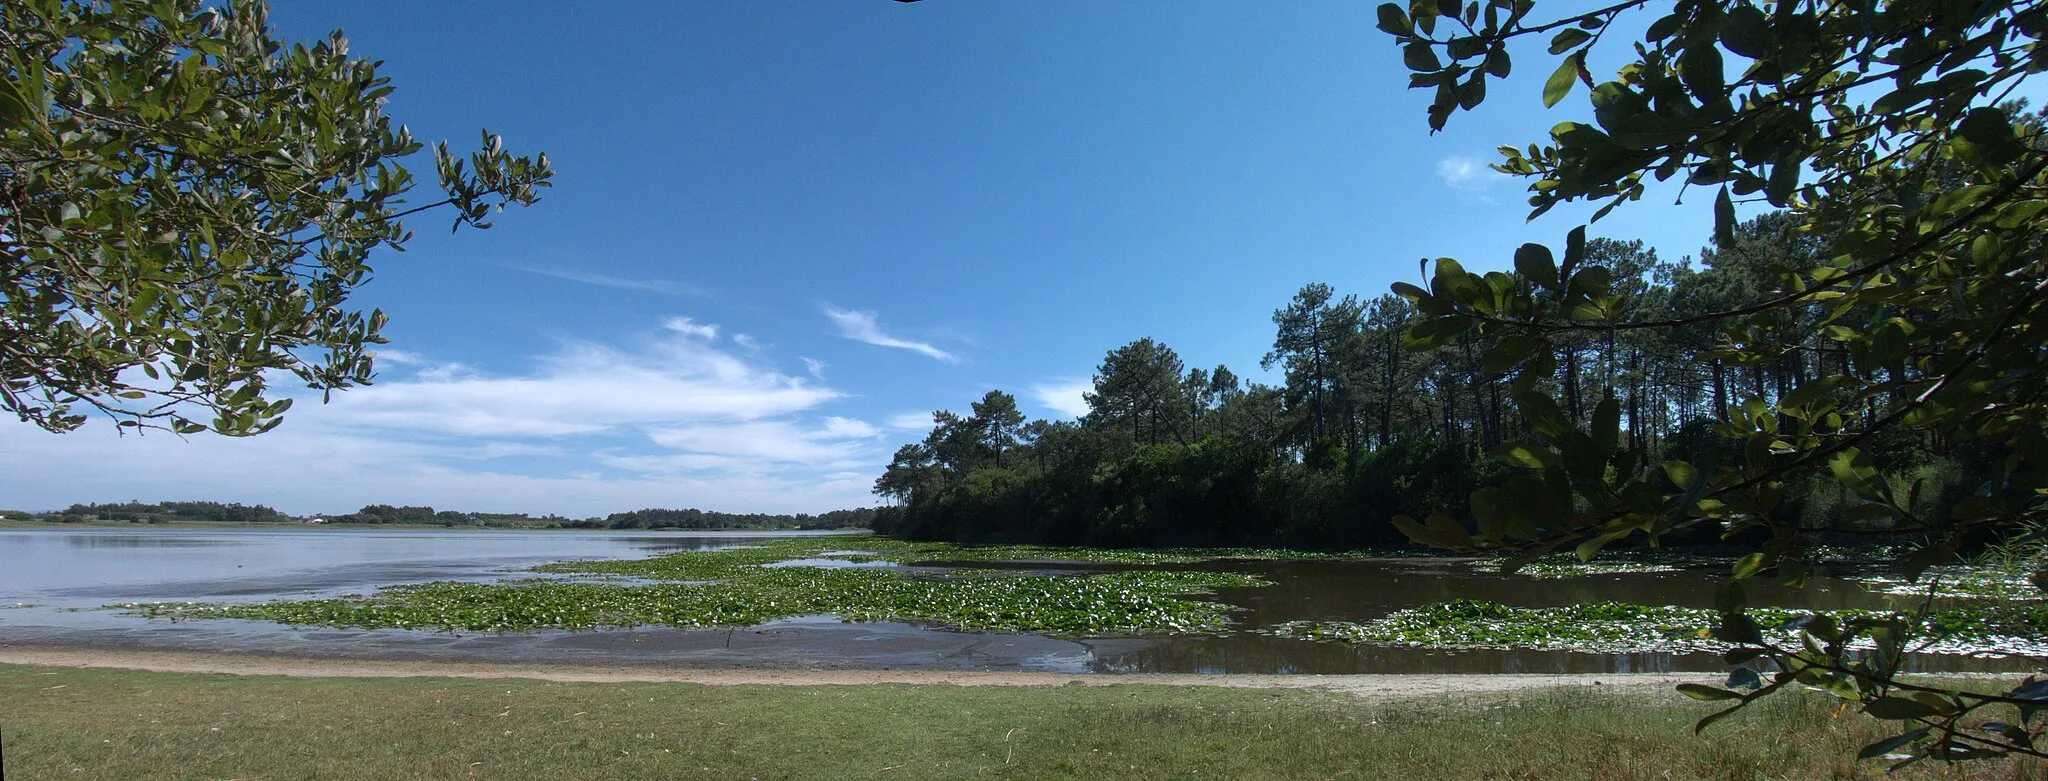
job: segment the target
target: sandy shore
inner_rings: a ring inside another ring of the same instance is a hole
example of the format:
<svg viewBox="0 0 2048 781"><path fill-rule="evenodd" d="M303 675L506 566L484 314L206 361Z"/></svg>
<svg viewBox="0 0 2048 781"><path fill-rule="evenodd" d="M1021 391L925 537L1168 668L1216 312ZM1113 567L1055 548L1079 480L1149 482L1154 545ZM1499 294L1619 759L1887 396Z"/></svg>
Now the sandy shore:
<svg viewBox="0 0 2048 781"><path fill-rule="evenodd" d="M55 667L128 669L167 672L298 677L412 677L513 678L568 682L678 682L711 685L802 685L939 684L979 686L1040 686L1125 684L1257 688L1320 689L1359 695L1399 697L1501 691L1562 686L1669 686L1684 682L1717 682L1722 676L1702 674L1482 674L1238 675L1169 674L1073 674L1003 671L766 668L758 669L433 662L310 658L265 655L44 646L0 648L0 663Z"/></svg>

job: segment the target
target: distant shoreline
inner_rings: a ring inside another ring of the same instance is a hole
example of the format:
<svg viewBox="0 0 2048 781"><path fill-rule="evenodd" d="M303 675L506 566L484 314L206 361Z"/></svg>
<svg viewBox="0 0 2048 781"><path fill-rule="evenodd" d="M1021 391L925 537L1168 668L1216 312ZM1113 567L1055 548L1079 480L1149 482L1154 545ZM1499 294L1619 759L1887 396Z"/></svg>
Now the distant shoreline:
<svg viewBox="0 0 2048 781"><path fill-rule="evenodd" d="M735 527L713 528L658 527L650 528L577 528L552 525L516 525L490 526L429 523L261 522L194 521L138 522L107 520L70 522L0 519L0 529L68 529L111 528L131 530L169 529L312 529L373 530L509 531L614 532L828 532L854 534L873 533L868 529L852 528L828 529L805 529L798 527Z"/></svg>

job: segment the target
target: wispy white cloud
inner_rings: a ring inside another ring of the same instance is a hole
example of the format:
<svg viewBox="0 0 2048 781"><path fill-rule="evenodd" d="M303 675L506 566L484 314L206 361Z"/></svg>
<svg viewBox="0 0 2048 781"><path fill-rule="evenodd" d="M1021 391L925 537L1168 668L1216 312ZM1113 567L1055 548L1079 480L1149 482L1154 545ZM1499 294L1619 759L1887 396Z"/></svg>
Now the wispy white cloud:
<svg viewBox="0 0 2048 781"><path fill-rule="evenodd" d="M763 349L764 345L759 342L757 338L749 334L741 333L732 336L732 341L736 344L749 350L757 351Z"/></svg>
<svg viewBox="0 0 2048 781"><path fill-rule="evenodd" d="M840 397L839 392L753 364L716 347L707 339L717 328L684 318L665 321L665 334L632 351L590 342L565 342L556 353L539 358L536 371L520 375L448 374L423 373L411 381L386 382L336 395L331 405L357 426L473 437L554 437L601 433L636 426L661 426L684 422L744 421L801 413Z"/></svg>
<svg viewBox="0 0 2048 781"><path fill-rule="evenodd" d="M738 512L813 512L871 504L871 483L888 459L887 429L829 408L847 397L804 370L787 374L736 345L720 326L677 315L624 340L559 340L521 369L473 366L403 350L379 350L389 375L373 384L335 394L330 404L303 390L283 426L262 436L236 439L200 435L183 439L165 434L118 436L112 426L95 424L60 437L14 422L0 422L0 505L39 511L83 501L206 499L260 503L299 513L346 512L370 503L414 504L475 511L549 513L583 517L645 507L697 507Z"/></svg>
<svg viewBox="0 0 2048 781"><path fill-rule="evenodd" d="M663 324L666 329L690 337L709 342L716 339L719 329L717 325L695 323L691 317L678 317L667 318Z"/></svg>
<svg viewBox="0 0 2048 781"><path fill-rule="evenodd" d="M800 359L805 365L809 374L815 378L823 380L824 376L824 370L829 364L823 361L807 357L800 357Z"/></svg>
<svg viewBox="0 0 2048 781"><path fill-rule="evenodd" d="M419 366L431 363L426 357L414 352L383 348L373 350L373 356L376 361L403 366Z"/></svg>
<svg viewBox="0 0 2048 781"><path fill-rule="evenodd" d="M400 351L383 352L400 377L336 394L328 405L304 391L283 426L260 437L234 439L201 435L183 439L162 433L118 436L112 426L96 425L59 437L20 423L0 422L0 505L52 510L73 502L204 498L268 504L294 513L349 511L370 503L424 504L465 510L546 513L582 517L650 506L693 506L731 511L812 512L871 503L867 488L887 458L879 426L824 410L844 396L810 377L790 376L720 346L716 326L678 317L622 344L562 340L523 371L485 370Z"/></svg>
<svg viewBox="0 0 2048 781"><path fill-rule="evenodd" d="M679 282L663 279L632 279L555 266L543 266L508 265L511 269L527 273L607 288L645 292L676 296L696 296L707 295L702 289Z"/></svg>
<svg viewBox="0 0 2048 781"><path fill-rule="evenodd" d="M284 426L260 436L247 438L144 436L119 437L104 429L53 435L16 423L0 424L0 494L9 508L53 510L75 502L198 499L264 504L298 514L349 512L370 503L431 506L465 511L547 513L583 518L648 507L696 507L736 512L817 512L874 503L869 490L879 469L786 470L744 456L708 460L700 470L620 469L587 455L563 460L576 466L551 469L520 464L519 459L548 455L517 443L439 445L347 431L304 414L302 404Z"/></svg>
<svg viewBox="0 0 2048 781"><path fill-rule="evenodd" d="M436 361L423 354L400 350L378 349L372 354L380 369L394 366L411 370L416 379L443 381L473 376L477 373L473 368L459 362ZM297 381L290 374L281 372L269 378L272 385L290 387Z"/></svg>
<svg viewBox="0 0 2048 781"><path fill-rule="evenodd" d="M881 431L864 422L838 417L828 417L819 425L809 426L785 420L699 425L651 430L650 440L676 452L638 461L614 461L615 465L663 471L695 470L728 458L734 463L796 464L816 468L844 469L871 463L876 457L874 440Z"/></svg>
<svg viewBox="0 0 2048 781"><path fill-rule="evenodd" d="M826 305L823 312L834 323L842 337L873 345L908 350L948 363L958 362L958 356L928 343L910 340L892 336L882 331L877 322L877 314L871 311L850 310Z"/></svg>
<svg viewBox="0 0 2048 781"><path fill-rule="evenodd" d="M889 417L886 422L890 428L911 431L928 431L934 427L933 413L928 411L916 411L899 413Z"/></svg>
<svg viewBox="0 0 2048 781"><path fill-rule="evenodd" d="M446 362L427 365L420 368L416 371L416 378L423 381L446 382L472 378L479 376L475 369L459 362Z"/></svg>
<svg viewBox="0 0 2048 781"><path fill-rule="evenodd" d="M1089 407L1083 394L1093 390L1093 380L1078 380L1066 379L1051 382L1034 384L1030 389L1031 396L1043 407L1052 410L1070 418L1079 418L1089 413Z"/></svg>
<svg viewBox="0 0 2048 781"><path fill-rule="evenodd" d="M1489 204L1493 202L1492 187L1503 179L1501 175L1479 159L1467 156L1452 156L1438 161L1436 172L1445 185L1458 192L1466 199L1476 203Z"/></svg>

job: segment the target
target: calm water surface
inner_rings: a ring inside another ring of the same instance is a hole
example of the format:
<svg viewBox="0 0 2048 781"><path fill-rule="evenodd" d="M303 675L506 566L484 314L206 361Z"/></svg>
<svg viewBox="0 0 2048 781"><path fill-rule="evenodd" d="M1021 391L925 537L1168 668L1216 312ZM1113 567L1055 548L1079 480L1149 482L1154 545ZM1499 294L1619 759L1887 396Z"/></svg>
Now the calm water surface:
<svg viewBox="0 0 2048 781"><path fill-rule="evenodd" d="M951 631L908 623L843 623L830 616L791 619L738 630L647 628L585 632L544 631L497 635L307 628L238 620L149 621L95 608L112 603L147 601L252 601L368 593L382 586L440 580L484 581L533 576L524 569L557 560L643 557L678 550L707 550L800 533L205 529L0 529L0 644L78 644L353 657L717 666L905 667L944 669L1030 669L1082 672L1360 673L1365 672L1648 672L1726 669L1714 654L1603 654L1553 651L1455 651L1370 647L1277 638L1241 631L1212 636L1073 638ZM1266 588L1224 589L1212 598L1236 606L1239 630L1298 620L1370 620L1402 608L1463 597L1539 607L1608 600L1709 607L1723 569L1623 574L1549 581L1477 572L1464 560L1391 559L1360 562L1223 562L1202 566L1253 573L1276 583ZM1883 600L1847 580L1816 576L1802 590L1751 588L1752 604L1819 608L1883 606ZM1941 656L1921 660L1927 670L2030 670L2039 662Z"/></svg>

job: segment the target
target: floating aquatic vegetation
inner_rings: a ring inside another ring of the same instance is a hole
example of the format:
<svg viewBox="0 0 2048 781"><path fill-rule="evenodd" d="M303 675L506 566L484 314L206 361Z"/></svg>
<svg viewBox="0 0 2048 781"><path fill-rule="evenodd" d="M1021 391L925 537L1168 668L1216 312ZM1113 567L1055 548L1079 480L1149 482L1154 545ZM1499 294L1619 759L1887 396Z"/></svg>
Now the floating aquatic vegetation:
<svg viewBox="0 0 2048 781"><path fill-rule="evenodd" d="M1200 548L1154 549L1063 547L1028 545L971 545L951 543L905 541L882 537L860 538L858 549L848 549L845 538L790 538L770 540L739 548L674 553L640 559L565 562L538 567L537 571L559 573L606 573L659 579L688 580L716 579L750 567L807 558L827 558L852 562L889 562L903 565L990 562L1103 564L1138 566L1160 566L1236 559L1279 560L1351 560L1388 557L1385 551L1329 552L1255 548Z"/></svg>
<svg viewBox="0 0 2048 781"><path fill-rule="evenodd" d="M1165 549L1070 547L1030 545L969 545L935 542L913 542L876 538L876 545L864 545L873 556L901 563L928 562L1037 562L1151 565L1181 564L1225 560L1355 560L1404 556L1402 551L1363 550L1341 551L1309 551L1272 548L1169 548Z"/></svg>
<svg viewBox="0 0 2048 781"><path fill-rule="evenodd" d="M1560 579L1609 574L1677 572L1682 568L1673 564L1609 559L1598 559L1588 562L1578 560L1575 556L1567 554L1546 557L1523 565L1514 574L1543 579ZM1500 573L1505 559L1491 558L1473 561L1472 568L1476 571L1493 574Z"/></svg>
<svg viewBox="0 0 2048 781"><path fill-rule="evenodd" d="M498 583L440 582L389 587L372 596L246 604L151 603L115 606L137 615L165 619L238 618L306 625L502 632L537 629L579 630L652 625L688 627L745 626L796 616L832 614L849 621L924 621L960 629L1082 634L1215 631L1226 627L1232 607L1183 597L1217 588L1267 585L1265 581L1241 573L1165 570L1135 570L1076 576L975 577L915 579L887 569L766 566L824 553L819 540L781 540L745 548L669 554L642 560L567 562L536 568L544 573L593 575L593 580L532 579ZM867 561L913 558L933 550L924 543L913 549L879 539ZM641 585L621 585L601 580L623 576L644 579Z"/></svg>
<svg viewBox="0 0 2048 781"><path fill-rule="evenodd" d="M1907 596L1920 596L1957 597L2019 601L2048 601L2048 594L2029 580L2030 571L2000 567L1954 566L1939 566L1928 569L1918 581L1909 582L1902 578L1887 576L1868 576L1855 579L1868 590L1879 593Z"/></svg>
<svg viewBox="0 0 2048 781"><path fill-rule="evenodd" d="M1291 622L1264 630L1277 636L1364 644L1442 648L1513 648L1607 652L1718 652L1730 647L1707 636L1707 631L1720 620L1715 610L1605 602L1550 608L1531 608L1469 600L1457 600L1401 610L1370 622ZM1991 603L1936 610L1922 618L1922 635L1930 639L1913 649L1927 653L2048 655L2048 610L2048 606ZM1748 611L1764 627L1780 627L1765 633L1780 642L1796 642L1795 632L1783 625L1797 616L1823 614L1840 621L1884 615L1878 611L1843 610L1815 611L1762 608Z"/></svg>

